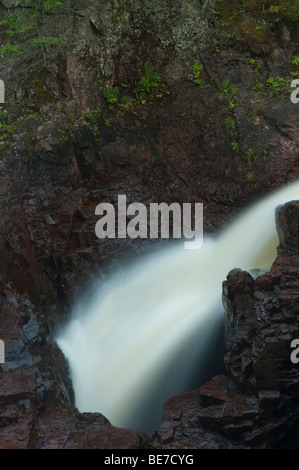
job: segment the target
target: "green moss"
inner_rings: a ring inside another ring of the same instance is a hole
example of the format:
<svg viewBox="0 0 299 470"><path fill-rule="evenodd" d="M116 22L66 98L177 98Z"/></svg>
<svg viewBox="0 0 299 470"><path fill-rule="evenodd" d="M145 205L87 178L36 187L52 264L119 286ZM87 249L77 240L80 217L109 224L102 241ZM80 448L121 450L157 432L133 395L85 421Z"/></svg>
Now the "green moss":
<svg viewBox="0 0 299 470"><path fill-rule="evenodd" d="M295 35L297 34L299 15L299 0L253 0L235 1L224 0L218 3L219 21L219 27L221 24L221 33L230 38L236 38L239 42L250 46L255 44L262 46L264 51L272 48L272 40L273 31L277 29L277 25L281 22L288 25L289 30Z"/></svg>
<svg viewBox="0 0 299 470"><path fill-rule="evenodd" d="M266 19L271 22L281 18L293 22L299 21L299 0L267 0L263 1L259 0L231 0L224 0L218 3L218 10L221 15L222 23L228 24L238 17L241 12L242 16L247 15L254 17L258 20Z"/></svg>
<svg viewBox="0 0 299 470"><path fill-rule="evenodd" d="M299 18L299 0L268 0L265 2L266 12L268 14L288 21L292 23L298 22Z"/></svg>
<svg viewBox="0 0 299 470"><path fill-rule="evenodd" d="M45 67L38 67L35 69L30 69L30 78L31 78L30 82L31 98L30 107L35 111L39 112L40 108L51 102L55 99L54 92L47 85L47 78L49 77L49 73Z"/></svg>
<svg viewBox="0 0 299 470"><path fill-rule="evenodd" d="M233 29L237 36L240 43L248 44L249 43L255 43L260 45L264 44L269 45L269 37L270 31L266 25L262 26L260 22L257 22L254 18L238 16L234 21L233 26L232 24Z"/></svg>

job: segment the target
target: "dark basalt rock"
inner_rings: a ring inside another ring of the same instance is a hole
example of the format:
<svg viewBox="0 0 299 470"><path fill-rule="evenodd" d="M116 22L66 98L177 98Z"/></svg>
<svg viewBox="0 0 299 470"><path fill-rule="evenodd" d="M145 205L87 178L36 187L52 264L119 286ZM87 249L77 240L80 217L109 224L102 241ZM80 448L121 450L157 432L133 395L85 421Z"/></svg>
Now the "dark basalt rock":
<svg viewBox="0 0 299 470"><path fill-rule="evenodd" d="M277 210L277 226L280 243L280 248L298 253L299 249L299 212L298 208L299 204L298 201L294 201L285 206L280 206Z"/></svg>
<svg viewBox="0 0 299 470"><path fill-rule="evenodd" d="M255 288L254 280L248 272L244 271L243 272L239 269L234 269L228 274L227 281L223 283L223 303L225 308L226 318L226 323L227 325L231 324L234 320L236 316L237 312L241 311L250 310L253 304L253 300Z"/></svg>

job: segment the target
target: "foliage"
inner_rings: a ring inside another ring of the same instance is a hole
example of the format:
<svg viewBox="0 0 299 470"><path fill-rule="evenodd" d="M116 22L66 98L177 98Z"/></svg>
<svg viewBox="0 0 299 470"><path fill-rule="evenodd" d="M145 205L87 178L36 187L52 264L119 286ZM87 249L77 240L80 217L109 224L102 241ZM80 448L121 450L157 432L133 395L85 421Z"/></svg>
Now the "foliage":
<svg viewBox="0 0 299 470"><path fill-rule="evenodd" d="M162 79L154 70L153 66L150 62L146 62L144 69L144 74L141 78L136 89L133 91L139 100L144 100L148 95L151 99L155 98L162 98L163 94L167 92L167 88Z"/></svg>
<svg viewBox="0 0 299 470"><path fill-rule="evenodd" d="M198 85L202 85L202 80L200 77L201 70L203 69L203 65L198 62L200 61L195 61L193 65L193 73L194 77L193 82Z"/></svg>
<svg viewBox="0 0 299 470"><path fill-rule="evenodd" d="M16 13L7 13L4 18L0 23L0 25L4 27L7 36L12 38L13 37L22 34L24 35L26 32L31 30L34 26L34 21L36 13L33 14L30 9L25 9L27 10Z"/></svg>
<svg viewBox="0 0 299 470"><path fill-rule="evenodd" d="M144 74L140 79L136 87L133 91L133 95L125 94L116 86L109 86L106 88L106 92L104 96L106 102L112 107L112 105L117 105L120 111L129 111L133 112L136 107L141 105L145 105L148 99L152 100L157 99L161 99L169 94L167 86L159 75L155 71L152 64L150 62L146 62L144 69ZM121 86L124 91L128 89L128 85L122 84Z"/></svg>
<svg viewBox="0 0 299 470"><path fill-rule="evenodd" d="M50 46L55 46L59 45L62 40L62 38L42 37L44 38L33 39L31 42L32 45L36 47L40 47L47 48Z"/></svg>
<svg viewBox="0 0 299 470"><path fill-rule="evenodd" d="M58 9L63 6L63 3L61 1L51 0L47 0L42 3L42 8L49 13L55 13L57 10Z"/></svg>
<svg viewBox="0 0 299 470"><path fill-rule="evenodd" d="M270 97L276 96L282 94L285 90L286 92L287 86L288 86L290 81L284 78L277 76L275 78L271 77L267 80L266 85L270 90Z"/></svg>
<svg viewBox="0 0 299 470"><path fill-rule="evenodd" d="M254 156L254 149L250 148L251 149L248 149L245 155L246 158L249 164L251 164L252 160Z"/></svg>
<svg viewBox="0 0 299 470"><path fill-rule="evenodd" d="M106 92L104 96L106 101L111 105L117 103L118 100L119 88L117 87L108 86Z"/></svg>
<svg viewBox="0 0 299 470"><path fill-rule="evenodd" d="M262 89L264 87L263 83L259 82L258 81L253 89L258 91Z"/></svg>
<svg viewBox="0 0 299 470"><path fill-rule="evenodd" d="M26 0L26 8L12 12L8 12L0 22L0 27L3 27L7 39L4 44L0 49L0 55L2 58L9 57L14 57L24 55L29 58L36 59L36 54L41 53L43 60L46 61L57 48L61 42L63 38L49 37L42 37L40 31L45 16L55 14L63 5L62 1L50 0Z"/></svg>
<svg viewBox="0 0 299 470"><path fill-rule="evenodd" d="M224 119L224 123L225 127L229 133L232 137L236 137L237 135L237 128L235 119L231 117Z"/></svg>
<svg viewBox="0 0 299 470"><path fill-rule="evenodd" d="M161 84L162 80L160 76L155 72L151 63L147 62L145 65L145 75L141 77L140 82L139 80L138 88L142 91L148 93L150 92L152 88L157 88Z"/></svg>
<svg viewBox="0 0 299 470"><path fill-rule="evenodd" d="M0 56L21 56L23 53L22 48L20 44L12 45L13 44L8 44L0 48Z"/></svg>
<svg viewBox="0 0 299 470"><path fill-rule="evenodd" d="M274 14L282 18L284 18L292 22L298 21L299 17L299 0L266 0L265 3L268 12L273 15Z"/></svg>
<svg viewBox="0 0 299 470"><path fill-rule="evenodd" d="M276 6L272 5L270 5L270 10L269 8L270 13L274 13L278 14L281 8L281 6L277 5Z"/></svg>
<svg viewBox="0 0 299 470"><path fill-rule="evenodd" d="M67 136L66 132L62 129L58 129L58 131L59 137L63 140L67 138Z"/></svg>
<svg viewBox="0 0 299 470"><path fill-rule="evenodd" d="M299 18L299 6L297 1L297 6L295 5L291 5L290 8L290 17L291 21L296 22L298 22Z"/></svg>
<svg viewBox="0 0 299 470"><path fill-rule="evenodd" d="M4 141L8 139L11 135L15 133L14 129L13 128L8 122L8 112L6 108L0 107L0 141Z"/></svg>
<svg viewBox="0 0 299 470"><path fill-rule="evenodd" d="M85 112L84 117L85 119L90 120L94 120L100 117L101 115L101 109L99 108L95 109Z"/></svg>
<svg viewBox="0 0 299 470"><path fill-rule="evenodd" d="M237 85L233 83L231 83L229 79L225 79L222 85L221 89L221 93L225 98L230 99L235 96L238 90Z"/></svg>
<svg viewBox="0 0 299 470"><path fill-rule="evenodd" d="M222 85L220 90L220 94L228 101L230 109L233 109L239 105L234 101L234 98L238 91L238 87L235 83L231 83L229 79L227 79L229 78L225 79Z"/></svg>
<svg viewBox="0 0 299 470"><path fill-rule="evenodd" d="M1 106L0 109L0 121L2 122L6 120L8 116L8 112L7 110L2 108Z"/></svg>
<svg viewBox="0 0 299 470"><path fill-rule="evenodd" d="M250 182L251 181L255 179L255 174L252 172L251 172L247 174L247 178Z"/></svg>
<svg viewBox="0 0 299 470"><path fill-rule="evenodd" d="M121 99L118 104L120 110L125 111L129 110L133 110L136 103L136 100L132 97L125 95L121 98Z"/></svg>
<svg viewBox="0 0 299 470"><path fill-rule="evenodd" d="M216 25L219 34L223 37L233 37L242 44L246 45L251 44L260 44L264 46L264 50L272 51L273 45L273 34L278 24L287 26L292 38L295 43L298 32L299 10L299 0L223 0L217 2L215 7L217 10L219 20Z"/></svg>
<svg viewBox="0 0 299 470"><path fill-rule="evenodd" d="M238 142L234 141L233 143L232 141L232 147L235 152L240 153L240 150Z"/></svg>
<svg viewBox="0 0 299 470"><path fill-rule="evenodd" d="M261 23L260 19L259 21L258 19L256 26L256 30L263 30L264 29L262 24Z"/></svg>

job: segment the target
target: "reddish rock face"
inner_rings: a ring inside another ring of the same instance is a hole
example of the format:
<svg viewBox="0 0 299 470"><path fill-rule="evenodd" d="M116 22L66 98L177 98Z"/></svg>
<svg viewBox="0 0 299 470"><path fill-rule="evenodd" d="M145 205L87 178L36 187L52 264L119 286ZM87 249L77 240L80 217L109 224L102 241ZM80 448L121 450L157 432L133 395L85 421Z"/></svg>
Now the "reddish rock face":
<svg viewBox="0 0 299 470"><path fill-rule="evenodd" d="M267 31L259 32L249 13L233 26L245 33L236 45L223 32L221 12L215 12L215 2L182 2L124 1L114 12L110 2L98 0L81 1L79 7L70 0L64 0L68 13L56 18L49 16L40 28L46 38L61 30L70 46L41 66L35 60L29 67L26 58L19 57L16 63L1 65L1 78L5 78L8 115L0 140L0 336L6 343L6 363L0 368L0 448L83 447L124 448L169 446L217 448L221 447L264 446L278 442L296 417L296 398L289 402L287 397L296 395L297 369L289 364L287 357L289 340L297 335L298 278L298 220L296 203L281 211L279 218L281 245L278 258L270 273L253 282L248 274L235 272L228 277L224 292L227 319L227 348L225 362L229 376L217 378L203 389L168 401L158 437L114 428L100 415L80 415L73 407L73 393L65 360L53 341L55 327L65 322L75 300L93 279L106 275L110 266L146 251L149 246L136 240L97 240L95 234L95 206L101 202L115 203L119 194L126 193L130 202L204 202L205 232L213 232L226 223L245 206L269 191L297 178L299 174L298 112L285 94L272 98L265 84L269 77L284 76L298 45L297 29L286 18L267 27ZM168 87L163 99L148 97L130 110L124 110L118 105L110 105L104 96L109 86L121 89L119 99L136 97L133 90L143 75L146 61L150 61ZM4 0L0 6L1 17L25 5L23 0ZM223 87L227 79L237 87L234 103L229 103ZM194 62L202 61L202 87L194 82ZM264 88L266 98L256 89L257 75ZM10 42L2 28L1 43ZM264 419L271 410L273 420Z"/></svg>

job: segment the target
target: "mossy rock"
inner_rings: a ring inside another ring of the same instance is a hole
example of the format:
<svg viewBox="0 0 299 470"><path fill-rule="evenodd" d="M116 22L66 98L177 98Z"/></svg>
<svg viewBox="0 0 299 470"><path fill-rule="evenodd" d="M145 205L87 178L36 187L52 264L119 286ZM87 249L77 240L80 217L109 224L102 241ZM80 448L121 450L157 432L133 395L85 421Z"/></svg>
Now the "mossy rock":
<svg viewBox="0 0 299 470"><path fill-rule="evenodd" d="M254 52L256 53L267 52L271 51L273 47L274 41L273 33L272 33L267 25L260 26L253 18L248 17L237 16L234 20L232 26L234 31L237 36L238 42L244 44Z"/></svg>
<svg viewBox="0 0 299 470"><path fill-rule="evenodd" d="M30 76L31 90L31 100L30 107L36 110L41 110L39 109L49 103L54 101L55 97L53 90L51 90L47 83L47 79L49 74L45 68L38 68L31 72Z"/></svg>

